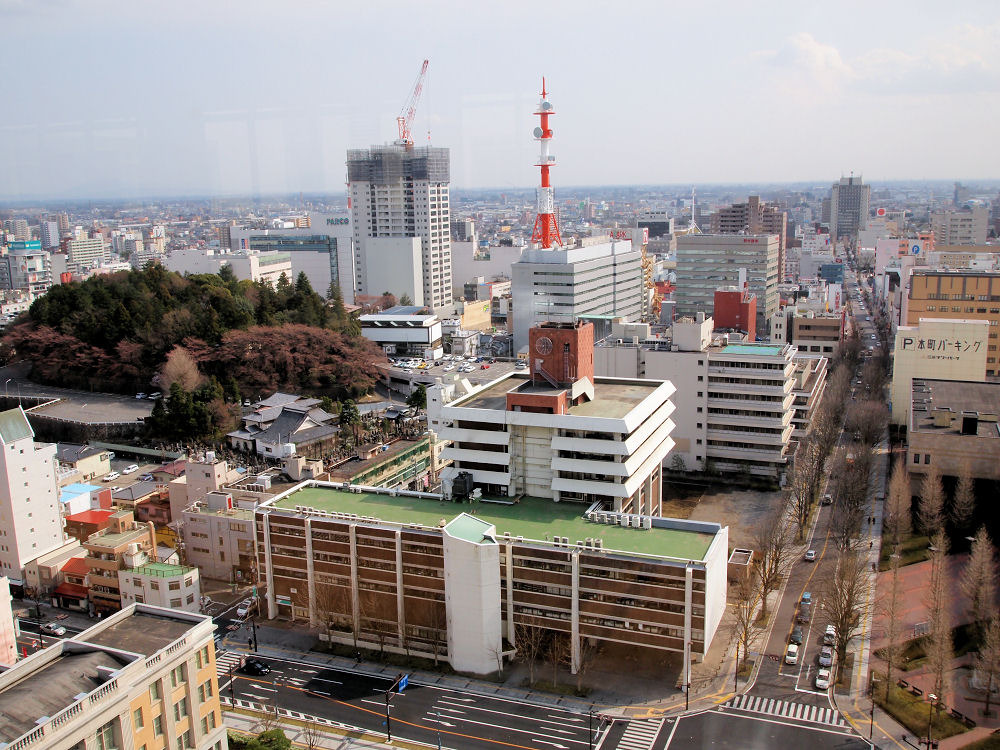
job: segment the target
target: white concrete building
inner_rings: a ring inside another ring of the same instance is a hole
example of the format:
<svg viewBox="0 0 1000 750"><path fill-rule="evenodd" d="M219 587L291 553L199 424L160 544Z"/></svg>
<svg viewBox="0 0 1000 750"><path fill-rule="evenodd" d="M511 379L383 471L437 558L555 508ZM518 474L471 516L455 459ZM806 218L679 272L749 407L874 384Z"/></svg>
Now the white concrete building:
<svg viewBox="0 0 1000 750"><path fill-rule="evenodd" d="M438 317L421 306L397 306L381 312L360 316L361 335L382 347L389 356L418 357L425 359L435 359L443 357L442 324Z"/></svg>
<svg viewBox="0 0 1000 750"><path fill-rule="evenodd" d="M908 425L913 392L912 385L913 378L975 382L984 382L986 378L988 348L993 329L988 320L976 320L933 318L921 318L916 326L899 326L896 332L893 356L893 376L890 393L891 423L897 425Z"/></svg>
<svg viewBox="0 0 1000 750"><path fill-rule="evenodd" d="M641 253L629 240L609 241L602 237L583 239L578 245L567 245L551 249L531 247L524 249L519 260L511 266L514 319L513 331L515 352L521 352L528 342L528 332L535 325L545 322L573 324L582 316L612 316L638 320L642 312L643 299Z"/></svg>
<svg viewBox="0 0 1000 750"><path fill-rule="evenodd" d="M136 603L196 613L200 611L201 601L199 568L159 562L146 562L141 564L118 571L121 600L123 608ZM129 563L128 556L125 564Z"/></svg>
<svg viewBox="0 0 1000 750"><path fill-rule="evenodd" d="M65 542L56 480L56 445L35 443L33 431L21 407L0 412L0 446L3 452L0 461L0 575L8 577L14 586L23 585L22 572L25 564L61 546Z"/></svg>
<svg viewBox="0 0 1000 750"><path fill-rule="evenodd" d="M465 472L483 492L512 497L523 495L550 499L603 504L608 511L661 516L661 464L672 448L673 384L664 381L593 377L593 328L590 323L576 325L547 324L531 329L532 364L527 374L511 373L468 393L466 386L433 386L428 392L428 423L440 426L439 438L452 442L442 453L442 458L453 462L440 472L446 495Z"/></svg>
<svg viewBox="0 0 1000 750"><path fill-rule="evenodd" d="M732 474L745 473L777 480L784 471L793 430L796 349L790 345L729 344L726 334L713 334L714 320L701 314L695 320L684 319L674 322L671 339L628 343L607 340L595 346L595 372L617 378L642 377L672 382L682 396L677 399L673 419L677 427L672 432L674 447L666 466L679 471L716 471Z"/></svg>
<svg viewBox="0 0 1000 750"><path fill-rule="evenodd" d="M77 272L93 269L101 266L106 257L106 247L103 237L99 236L94 238L78 237L67 242L67 263L70 270Z"/></svg>
<svg viewBox="0 0 1000 750"><path fill-rule="evenodd" d="M379 279L386 262L386 251L392 249L392 244L378 243L375 258L369 257L373 240L415 238L420 239L422 295L413 297L414 303L439 309L452 301L452 279L450 225L450 162L448 148L406 147L394 144L348 151L347 162L355 251L355 295L380 295L384 290L399 296L406 290L376 288L371 281ZM395 246L405 255L413 249L413 243Z"/></svg>

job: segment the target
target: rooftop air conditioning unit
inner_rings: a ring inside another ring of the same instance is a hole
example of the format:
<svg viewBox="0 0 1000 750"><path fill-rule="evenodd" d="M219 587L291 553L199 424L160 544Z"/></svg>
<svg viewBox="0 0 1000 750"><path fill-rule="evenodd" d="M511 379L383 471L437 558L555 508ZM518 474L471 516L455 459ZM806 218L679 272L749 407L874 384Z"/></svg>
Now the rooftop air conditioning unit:
<svg viewBox="0 0 1000 750"><path fill-rule="evenodd" d="M652 529L652 517L648 516L643 518L643 527L646 529Z"/></svg>

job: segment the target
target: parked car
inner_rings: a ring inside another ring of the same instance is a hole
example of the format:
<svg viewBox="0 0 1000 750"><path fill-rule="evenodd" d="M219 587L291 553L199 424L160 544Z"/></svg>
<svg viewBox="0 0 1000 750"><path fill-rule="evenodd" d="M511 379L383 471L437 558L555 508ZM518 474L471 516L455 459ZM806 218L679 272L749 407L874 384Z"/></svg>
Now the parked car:
<svg viewBox="0 0 1000 750"><path fill-rule="evenodd" d="M65 627L55 622L48 622L40 625L40 631L46 634L58 636L64 636L67 632Z"/></svg>
<svg viewBox="0 0 1000 750"><path fill-rule="evenodd" d="M122 474L126 474L126 475L134 473L139 470L139 466L135 464L131 464L123 469L122 470Z"/></svg>
<svg viewBox="0 0 1000 750"><path fill-rule="evenodd" d="M832 666L833 658L833 650L832 646L826 645L822 647L822 648L818 658L819 665L822 667L828 667Z"/></svg>
<svg viewBox="0 0 1000 750"><path fill-rule="evenodd" d="M803 634L803 630L801 626L796 625L793 629L789 641L791 644L800 645L802 644L804 635Z"/></svg>
<svg viewBox="0 0 1000 750"><path fill-rule="evenodd" d="M121 474L117 471L113 471L103 477L103 482L108 482L113 481L120 478Z"/></svg>
<svg viewBox="0 0 1000 750"><path fill-rule="evenodd" d="M832 503L832 498L831 494L824 494L821 503L823 505L831 505Z"/></svg>
<svg viewBox="0 0 1000 750"><path fill-rule="evenodd" d="M808 623L811 619L811 605L807 603L802 603L800 606L796 616L796 621L800 623Z"/></svg>
<svg viewBox="0 0 1000 750"><path fill-rule="evenodd" d="M135 399L140 400L145 399L147 398L147 394L143 392L140 392L135 395Z"/></svg>
<svg viewBox="0 0 1000 750"><path fill-rule="evenodd" d="M490 369L490 365L487 363L485 363L480 366L481 371L482 370L485 370Z"/></svg>
<svg viewBox="0 0 1000 750"><path fill-rule="evenodd" d="M794 665L798 663L799 646L795 644L790 644L787 648L784 659L785 663L790 665Z"/></svg>
<svg viewBox="0 0 1000 750"><path fill-rule="evenodd" d="M832 625L827 625L823 638L823 642L825 645L834 646L836 639L836 628Z"/></svg>
<svg viewBox="0 0 1000 750"><path fill-rule="evenodd" d="M154 476L151 474L147 473L140 476L139 479L141 481L154 481Z"/></svg>
<svg viewBox="0 0 1000 750"><path fill-rule="evenodd" d="M244 673L255 676L261 676L269 674L271 670L269 666L259 659L254 657L246 659L241 665L238 670Z"/></svg>
<svg viewBox="0 0 1000 750"><path fill-rule="evenodd" d="M811 592L807 591L802 593L801 602L804 604L811 604L812 600L811 596Z"/></svg>
<svg viewBox="0 0 1000 750"><path fill-rule="evenodd" d="M811 562L817 560L817 555L816 550L811 549L806 551L804 555L804 560Z"/></svg>
<svg viewBox="0 0 1000 750"><path fill-rule="evenodd" d="M255 610L255 601L252 597L247 599L243 600L237 608L236 615L238 619L244 619Z"/></svg>
<svg viewBox="0 0 1000 750"><path fill-rule="evenodd" d="M822 668L818 670L815 679L815 688L822 690L827 690L830 686L831 671L827 668Z"/></svg>
<svg viewBox="0 0 1000 750"><path fill-rule="evenodd" d="M162 398L162 393L157 391L150 394L149 395L148 399L154 400Z"/></svg>

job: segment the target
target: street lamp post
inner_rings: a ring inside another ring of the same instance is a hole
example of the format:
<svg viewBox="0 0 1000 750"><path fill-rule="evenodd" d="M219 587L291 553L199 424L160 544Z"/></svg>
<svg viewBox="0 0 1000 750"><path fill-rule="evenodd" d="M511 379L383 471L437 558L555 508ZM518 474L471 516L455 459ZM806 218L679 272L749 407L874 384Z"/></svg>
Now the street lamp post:
<svg viewBox="0 0 1000 750"><path fill-rule="evenodd" d="M929 706L928 713L928 723L927 746L928 750L930 750L932 746L932 717L934 705L938 699L937 695L930 693L932 694L928 694L929 701L928 706Z"/></svg>

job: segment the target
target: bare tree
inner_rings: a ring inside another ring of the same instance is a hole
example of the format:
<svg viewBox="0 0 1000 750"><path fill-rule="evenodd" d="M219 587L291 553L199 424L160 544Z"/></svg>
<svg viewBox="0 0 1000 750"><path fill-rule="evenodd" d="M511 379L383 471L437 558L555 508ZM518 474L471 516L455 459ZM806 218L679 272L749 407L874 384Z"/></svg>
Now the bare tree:
<svg viewBox="0 0 1000 750"><path fill-rule="evenodd" d="M312 721L307 720L302 727L299 737L299 741L305 748L305 750L317 750L321 747L324 736L318 724Z"/></svg>
<svg viewBox="0 0 1000 750"><path fill-rule="evenodd" d="M987 625L976 663L976 668L980 678L986 677L986 692L984 716L990 716L990 705L993 686L1000 678L1000 615L994 615Z"/></svg>
<svg viewBox="0 0 1000 750"><path fill-rule="evenodd" d="M881 599L880 604L886 624L886 644L883 650L884 657L886 664L886 702L889 698L889 694L892 683L891 675L893 667L902 659L903 644L901 639L902 635L902 624L901 619L904 602L899 572L901 560L898 551L898 544L895 544L890 558L889 579L889 588L887 596Z"/></svg>
<svg viewBox="0 0 1000 750"><path fill-rule="evenodd" d="M857 635L861 626L862 614L870 589L870 579L868 572L866 557L860 553L846 552L841 557L837 568L833 576L823 588L822 601L827 623L835 628L835 646L837 654L838 680L845 661L849 644Z"/></svg>
<svg viewBox="0 0 1000 750"><path fill-rule="evenodd" d="M935 466L928 466L921 484L920 499L918 507L918 519L921 531L928 536L932 536L943 527L944 519L944 492L940 473Z"/></svg>
<svg viewBox="0 0 1000 750"><path fill-rule="evenodd" d="M972 622L976 624L980 637L984 634L987 622L995 612L995 602L997 569L995 561L995 550L986 528L981 526L972 543L970 553L960 579L960 589L969 601L968 612Z"/></svg>
<svg viewBox="0 0 1000 750"><path fill-rule="evenodd" d="M559 668L567 662L571 653L571 648L570 639L568 635L554 631L548 641L548 645L546 651L546 655L552 666L552 682L553 686L558 686L558 676Z"/></svg>
<svg viewBox="0 0 1000 750"><path fill-rule="evenodd" d="M775 508L760 521L753 532L753 546L758 555L757 569L758 573L757 581L760 588L761 620L767 617L767 595L777 589L787 570L793 551L793 535L790 524L785 523L784 510L781 506Z"/></svg>
<svg viewBox="0 0 1000 750"><path fill-rule="evenodd" d="M580 656L576 674L577 680L576 688L578 693L581 693L583 689L583 678L585 673L593 662L599 650L599 646L586 636L581 636L580 640L579 651Z"/></svg>
<svg viewBox="0 0 1000 750"><path fill-rule="evenodd" d="M760 586L758 581L756 568L752 568L745 576L741 577L735 590L732 603L735 618L734 629L736 637L736 653L737 679L741 663L746 660L751 644L759 630L759 625L756 615L757 606L760 599Z"/></svg>
<svg viewBox="0 0 1000 750"><path fill-rule="evenodd" d="M895 463L885 504L885 513L884 522L886 534L893 548L898 547L904 537L910 533L911 528L912 496L909 477L902 456Z"/></svg>
<svg viewBox="0 0 1000 750"><path fill-rule="evenodd" d="M853 402L848 411L845 426L849 433L866 446L875 446L881 440L888 422L888 411L884 402L873 400L867 400L859 402Z"/></svg>
<svg viewBox="0 0 1000 750"><path fill-rule="evenodd" d="M814 504L819 467L821 460L818 443L813 439L807 436L800 444L795 454L794 467L789 480L791 509L795 517L797 528L797 537L799 541L803 540L811 511Z"/></svg>
<svg viewBox="0 0 1000 750"><path fill-rule="evenodd" d="M972 475L971 464L968 460L962 462L951 509L951 518L956 528L963 531L969 527L975 511L975 481Z"/></svg>
<svg viewBox="0 0 1000 750"><path fill-rule="evenodd" d="M824 457L828 456L836 445L841 429L838 411L840 407L836 405L837 396L832 387L828 385L821 404L811 421L811 434L818 444L820 449L820 455Z"/></svg>
<svg viewBox="0 0 1000 750"><path fill-rule="evenodd" d="M868 495L870 480L870 450L856 445L849 456L844 450L836 455L831 472L835 479L833 517L831 527L832 533L839 549L844 550L850 549L860 536L862 519L868 516Z"/></svg>
<svg viewBox="0 0 1000 750"><path fill-rule="evenodd" d="M931 566L924 597L924 602L928 611L927 662L934 680L933 692L939 696L943 695L948 683L948 672L953 656L952 625L951 621L950 600L951 582L948 577L946 556L948 549L948 539L942 528L933 533L931 551Z"/></svg>
<svg viewBox="0 0 1000 750"><path fill-rule="evenodd" d="M169 391L171 385L176 382L186 391L193 391L204 381L204 377L200 372L193 356L183 346L175 346L169 354L157 377L157 384L164 392Z"/></svg>
<svg viewBox="0 0 1000 750"><path fill-rule="evenodd" d="M536 625L522 624L515 624L515 638L517 657L527 664L529 671L529 686L535 683L535 667L545 648L545 631Z"/></svg>

